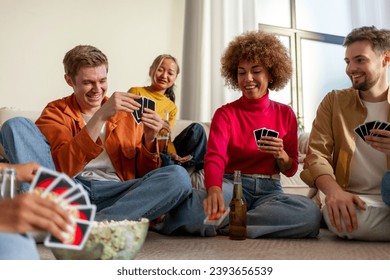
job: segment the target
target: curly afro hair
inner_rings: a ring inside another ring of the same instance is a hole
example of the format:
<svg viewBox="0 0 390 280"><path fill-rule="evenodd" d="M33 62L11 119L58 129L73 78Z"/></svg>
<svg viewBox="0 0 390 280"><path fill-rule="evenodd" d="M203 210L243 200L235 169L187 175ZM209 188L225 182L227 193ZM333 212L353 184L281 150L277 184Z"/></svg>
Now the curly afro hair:
<svg viewBox="0 0 390 280"><path fill-rule="evenodd" d="M228 47L223 55L221 59L221 74L225 79L226 85L233 89L239 89L237 73L238 73L238 66L241 61L247 61L259 63L263 65L268 70L270 77L269 89L277 91L285 87L292 75L292 63L287 49L275 35L261 31L248 31L236 37L230 42Z"/></svg>

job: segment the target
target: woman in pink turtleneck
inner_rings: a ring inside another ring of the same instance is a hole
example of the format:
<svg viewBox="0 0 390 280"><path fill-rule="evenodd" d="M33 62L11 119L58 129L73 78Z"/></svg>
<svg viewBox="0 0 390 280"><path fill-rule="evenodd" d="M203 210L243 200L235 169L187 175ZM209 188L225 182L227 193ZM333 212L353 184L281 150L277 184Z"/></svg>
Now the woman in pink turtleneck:
<svg viewBox="0 0 390 280"><path fill-rule="evenodd" d="M280 183L280 172L291 177L297 172L298 160L297 129L296 116L291 108L287 105L276 102L269 99L269 89L274 90L282 89L287 83L291 76L292 70L291 62L287 50L275 35L259 31L245 33L235 38L229 45L221 60L222 64L222 74L230 88L242 90L242 97L231 103L224 105L215 112L212 121L205 159L205 183L207 191L207 197L203 202L205 213L219 215L223 213L230 200L233 184L233 176L234 170L240 170L243 175L243 190L248 209L247 216L247 234L250 239L262 236L273 237L289 237L293 238L314 237L318 234L320 222L320 212L318 208L310 199L303 196L285 194ZM260 141L256 142L253 131L264 127L279 132L278 137L263 136ZM227 228L223 227L220 232L227 233Z"/></svg>

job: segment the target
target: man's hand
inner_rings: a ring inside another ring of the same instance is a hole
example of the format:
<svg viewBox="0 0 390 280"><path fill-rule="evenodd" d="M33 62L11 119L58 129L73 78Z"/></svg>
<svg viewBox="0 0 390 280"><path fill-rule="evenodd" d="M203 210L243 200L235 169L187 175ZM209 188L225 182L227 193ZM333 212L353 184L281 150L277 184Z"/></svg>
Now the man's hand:
<svg viewBox="0 0 390 280"><path fill-rule="evenodd" d="M110 98L105 102L101 108L97 110L93 116L88 122L86 126L89 134L92 140L95 141L98 139L102 127L107 120L118 112L123 111L131 113L136 110L142 106L134 99L139 99L140 96L133 94L125 92L114 92Z"/></svg>
<svg viewBox="0 0 390 280"><path fill-rule="evenodd" d="M356 205L360 210L365 210L365 204L357 195L344 191L331 176L327 175L321 175L316 180L316 185L319 189L323 191L326 196L326 205L328 212L329 218L332 225L341 233L342 231L342 219L345 222L346 230L350 233L358 228L357 218L356 213Z"/></svg>
<svg viewBox="0 0 390 280"><path fill-rule="evenodd" d="M118 112L123 111L131 113L140 108L142 106L134 99L138 99L141 98L140 96L133 94L125 92L114 92L111 97L107 100L99 110L99 112L101 116L103 121L105 121L116 114Z"/></svg>
<svg viewBox="0 0 390 280"><path fill-rule="evenodd" d="M373 129L371 131L372 134L382 135L380 136L375 136L369 135L365 136L366 143L375 149L386 154L386 155L390 155L390 131L385 130Z"/></svg>

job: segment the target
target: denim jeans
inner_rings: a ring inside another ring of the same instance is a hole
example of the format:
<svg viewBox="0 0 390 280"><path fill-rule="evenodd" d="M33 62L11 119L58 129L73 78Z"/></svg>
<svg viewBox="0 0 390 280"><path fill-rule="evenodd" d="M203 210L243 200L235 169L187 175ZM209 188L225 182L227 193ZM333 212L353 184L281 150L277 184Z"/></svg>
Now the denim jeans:
<svg viewBox="0 0 390 280"><path fill-rule="evenodd" d="M50 147L46 139L35 124L29 119L21 117L16 117L6 121L1 127L0 138L0 142L3 147L9 162L13 164L31 162L35 162L42 166L55 171L55 166L51 156ZM23 182L20 187L21 191L25 192L29 190L29 184Z"/></svg>
<svg viewBox="0 0 390 280"><path fill-rule="evenodd" d="M88 181L82 180L76 177L75 181L82 184L90 196L91 203L96 204L97 208L96 220L107 220L140 219L142 216L151 220L159 217L178 205L191 193L192 189L190 178L187 172L183 167L176 165L155 169L141 178L122 182L112 181ZM55 170L54 164L50 152L50 146L40 131L32 121L28 119L18 117L9 120L3 124L0 138L9 159L11 163L22 163L32 161L51 169ZM23 190L28 190L28 184Z"/></svg>
<svg viewBox="0 0 390 280"><path fill-rule="evenodd" d="M385 203L389 206L390 206L390 171L386 171L382 179L381 190L382 198Z"/></svg>
<svg viewBox="0 0 390 280"><path fill-rule="evenodd" d="M27 236L14 233L4 233L0 232L0 260L39 260L40 258L36 245L35 240Z"/></svg>
<svg viewBox="0 0 390 280"><path fill-rule="evenodd" d="M171 165L153 170L141 178L122 182L108 181L86 181L76 177L75 180L83 185L84 189L88 192L91 202L97 206L97 212L95 218L96 221L111 220L137 220L143 217L153 220L163 215L177 206L190 195L192 188L190 178L187 172L183 167L176 165Z"/></svg>
<svg viewBox="0 0 390 280"><path fill-rule="evenodd" d="M243 177L242 182L244 197L247 204L247 238L267 237L280 238L296 238L315 237L319 234L321 215L319 208L312 200L304 196L299 195L285 194L279 180L253 178ZM203 210L202 201L207 197L207 193L204 191L193 190L192 195L183 202L180 206L169 213L163 227L160 232L166 234L185 232L192 234L199 234L203 236L213 236L219 233L224 234L228 234L228 219L218 228L203 225L203 221L205 217ZM233 184L233 175L226 173L223 183L223 192L226 208L228 206L232 196Z"/></svg>

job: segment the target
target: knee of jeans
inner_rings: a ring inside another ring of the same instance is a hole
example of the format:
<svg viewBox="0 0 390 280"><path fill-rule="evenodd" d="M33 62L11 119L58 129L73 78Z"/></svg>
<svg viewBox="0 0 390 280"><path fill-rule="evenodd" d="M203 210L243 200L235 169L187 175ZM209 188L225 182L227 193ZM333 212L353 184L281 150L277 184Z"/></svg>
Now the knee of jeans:
<svg viewBox="0 0 390 280"><path fill-rule="evenodd" d="M322 217L322 214L319 207L312 201L308 199L306 206L305 213L305 224L304 226L307 230L307 235L310 237L314 237L318 235L320 228L321 221Z"/></svg>
<svg viewBox="0 0 390 280"><path fill-rule="evenodd" d="M3 133L7 133L12 132L16 130L24 130L25 127L30 126L35 124L29 119L24 117L14 117L5 121L1 127L2 134Z"/></svg>
<svg viewBox="0 0 390 280"><path fill-rule="evenodd" d="M174 165L170 166L172 169L172 176L175 176L175 182L177 182L182 188L190 190L192 189L191 179L186 169L181 166L177 165Z"/></svg>

